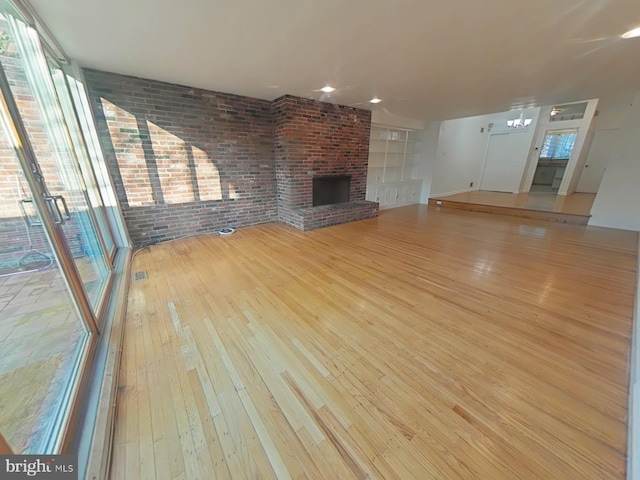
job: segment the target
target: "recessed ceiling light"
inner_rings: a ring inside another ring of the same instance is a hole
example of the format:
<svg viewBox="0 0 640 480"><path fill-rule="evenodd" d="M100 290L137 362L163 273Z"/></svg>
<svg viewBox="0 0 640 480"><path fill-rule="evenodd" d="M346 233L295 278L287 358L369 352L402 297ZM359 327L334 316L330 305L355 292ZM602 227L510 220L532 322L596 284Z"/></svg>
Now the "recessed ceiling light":
<svg viewBox="0 0 640 480"><path fill-rule="evenodd" d="M375 97L370 100L370 103L375 104L379 103L383 100L379 99L381 98Z"/></svg>
<svg viewBox="0 0 640 480"><path fill-rule="evenodd" d="M629 39L637 37L640 37L640 27L638 27L621 34L621 38L625 39Z"/></svg>
<svg viewBox="0 0 640 480"><path fill-rule="evenodd" d="M336 89L333 87L326 85L328 86L324 86L326 87L321 88L321 91L325 93L331 93L335 91Z"/></svg>

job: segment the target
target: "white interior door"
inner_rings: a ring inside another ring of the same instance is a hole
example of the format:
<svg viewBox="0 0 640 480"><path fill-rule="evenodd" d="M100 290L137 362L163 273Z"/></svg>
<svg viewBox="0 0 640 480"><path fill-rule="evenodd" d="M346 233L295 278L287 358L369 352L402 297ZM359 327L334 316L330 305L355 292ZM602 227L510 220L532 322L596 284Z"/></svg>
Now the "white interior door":
<svg viewBox="0 0 640 480"><path fill-rule="evenodd" d="M613 130L604 130L596 131L593 138L591 146L580 180L576 189L577 192L592 193L596 193L604 175L605 170L610 159L610 152L615 151L620 130L617 129Z"/></svg>
<svg viewBox="0 0 640 480"><path fill-rule="evenodd" d="M512 193L517 191L522 171L522 166L527 154L528 146L521 138L521 134L517 133L505 133L503 134L493 134L490 138L486 156L484 169L480 186L480 190L504 192Z"/></svg>

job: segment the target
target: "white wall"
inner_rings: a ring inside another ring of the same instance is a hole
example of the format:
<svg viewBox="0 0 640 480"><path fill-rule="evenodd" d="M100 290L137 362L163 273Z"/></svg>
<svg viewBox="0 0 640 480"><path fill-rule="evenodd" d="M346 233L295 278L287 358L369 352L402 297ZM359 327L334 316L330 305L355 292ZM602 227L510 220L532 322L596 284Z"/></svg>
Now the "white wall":
<svg viewBox="0 0 640 480"><path fill-rule="evenodd" d="M599 101L598 99L590 100L582 120L583 125L579 130L570 159L569 159L565 173L559 188L558 195L564 195L575 193L580 177L581 177L592 142L594 130L593 120Z"/></svg>
<svg viewBox="0 0 640 480"><path fill-rule="evenodd" d="M423 179L423 186L422 184L420 203L427 204L431 193L431 188L435 164L437 156L437 150L440 128L440 122L435 121L430 124L430 127L420 132L419 138L420 148L417 154L416 162L418 166L417 173L417 178Z"/></svg>
<svg viewBox="0 0 640 480"><path fill-rule="evenodd" d="M593 124L594 136L585 163L586 168L583 167L583 171L576 189L577 192L596 193L610 159L610 154L615 151L620 143L620 133L624 123L624 119L630 107L633 103L635 92L628 93L600 99L598 106L598 114L594 118Z"/></svg>
<svg viewBox="0 0 640 480"><path fill-rule="evenodd" d="M514 156L513 161L517 163L520 171L524 172L527 156L521 152L529 152L540 111L539 107L522 110L518 110L445 121L441 123L435 164L433 168L433 176L430 192L431 196L438 196L479 189L483 171L488 142L492 134L507 133L511 135L517 135L518 141L514 143ZM533 119L532 124L525 130L515 131L507 127L507 121L518 118L522 112L524 117Z"/></svg>
<svg viewBox="0 0 640 480"><path fill-rule="evenodd" d="M632 104L624 108L620 116L619 143L615 149L611 151L609 163L605 172L593 205L589 225L640 231L640 92L636 92Z"/></svg>
<svg viewBox="0 0 640 480"><path fill-rule="evenodd" d="M528 157L531 144L530 138L526 138L528 131L521 132L490 134L483 167L483 172L479 186L479 190L514 193L519 191L519 187L523 174L525 162Z"/></svg>
<svg viewBox="0 0 640 480"><path fill-rule="evenodd" d="M454 120L448 120L441 123L431 188L431 196L446 195L470 190L470 182L477 182L481 166L482 157L488 136L486 129L488 122L484 115ZM484 128L484 134L480 130Z"/></svg>

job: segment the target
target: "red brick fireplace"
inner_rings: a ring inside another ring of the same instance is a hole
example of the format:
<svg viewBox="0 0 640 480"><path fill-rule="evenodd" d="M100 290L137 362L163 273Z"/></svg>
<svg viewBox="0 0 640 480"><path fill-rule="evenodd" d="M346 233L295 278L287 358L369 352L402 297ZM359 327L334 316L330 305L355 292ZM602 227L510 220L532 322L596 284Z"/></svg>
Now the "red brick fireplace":
<svg viewBox="0 0 640 480"><path fill-rule="evenodd" d="M92 70L84 70L107 163L130 235L135 245L148 245L189 235L214 232L223 227L240 227L279 220L303 231L377 216L379 204L365 201L365 197L371 112L365 110L304 99L286 95L273 102ZM341 194L336 204L313 206L313 177L350 177L348 196Z"/></svg>
<svg viewBox="0 0 640 480"><path fill-rule="evenodd" d="M273 109L275 129L274 134L278 206L278 216L280 221L302 230L307 230L374 217L378 215L378 203L365 201L371 113L365 110L315 101L287 95L273 101ZM349 201L340 203L317 206L313 205L313 178L350 177Z"/></svg>

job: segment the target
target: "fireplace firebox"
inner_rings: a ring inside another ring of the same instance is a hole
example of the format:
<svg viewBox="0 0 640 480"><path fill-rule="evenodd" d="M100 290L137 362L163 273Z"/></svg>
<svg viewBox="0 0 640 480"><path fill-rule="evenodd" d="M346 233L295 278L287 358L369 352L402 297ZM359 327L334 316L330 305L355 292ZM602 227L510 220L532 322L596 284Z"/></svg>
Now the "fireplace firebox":
<svg viewBox="0 0 640 480"><path fill-rule="evenodd" d="M350 191L351 175L337 175L335 176L321 176L313 178L313 206L329 205L332 204L345 203L350 201Z"/></svg>

